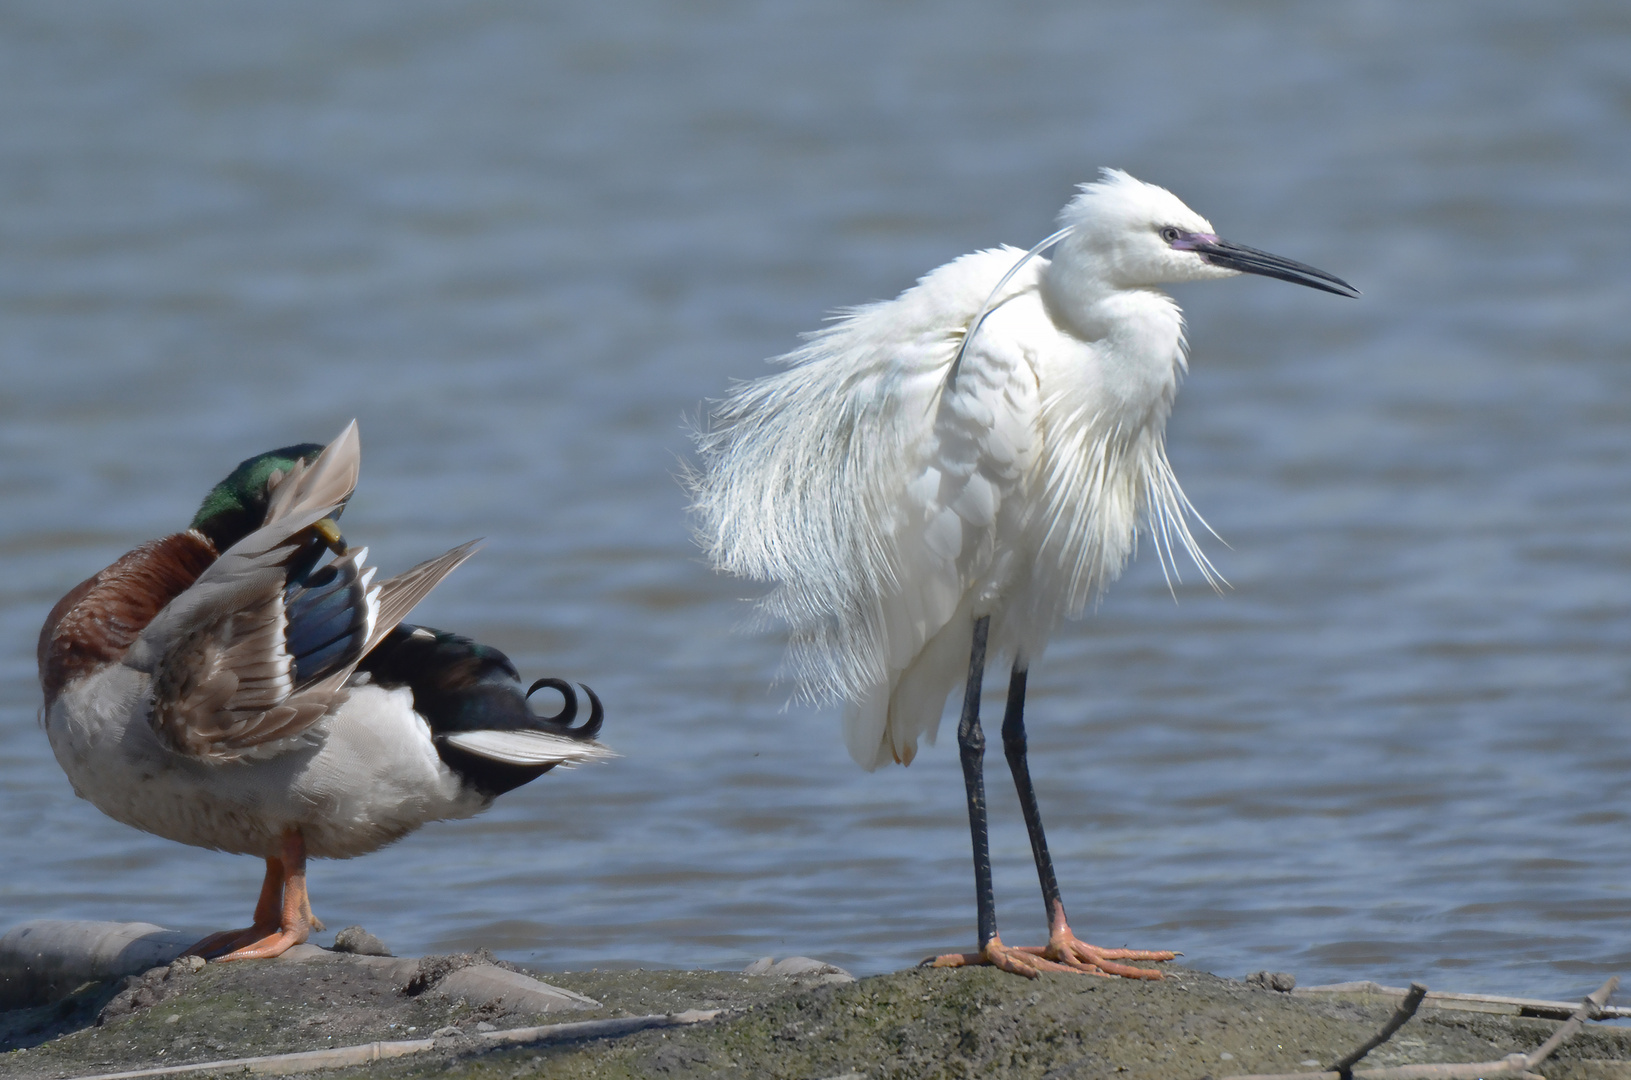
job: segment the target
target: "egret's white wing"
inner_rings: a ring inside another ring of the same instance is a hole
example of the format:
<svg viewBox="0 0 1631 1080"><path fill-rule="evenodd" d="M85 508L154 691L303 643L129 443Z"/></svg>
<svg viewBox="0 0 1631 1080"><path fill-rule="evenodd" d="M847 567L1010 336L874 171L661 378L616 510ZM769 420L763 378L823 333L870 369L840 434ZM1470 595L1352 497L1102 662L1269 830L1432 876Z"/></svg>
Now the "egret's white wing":
<svg viewBox="0 0 1631 1080"><path fill-rule="evenodd" d="M1035 344L1054 331L1034 291L1035 271L1029 267L1004 289L1005 299L965 350L954 379L942 385L932 429L903 504L903 514L893 538L899 570L897 592L879 598L887 636L887 694L877 693L852 704L846 713L846 736L853 757L871 768L891 758L909 763L921 736L933 741L948 694L961 685L966 674L975 617L993 615L988 651L994 656L1006 647L997 600L1025 576L1030 557L1023 545L1029 499L1024 496L1039 446L1039 386L1034 368ZM1001 275L1012 265L1010 252L993 268Z"/></svg>
<svg viewBox="0 0 1631 1080"><path fill-rule="evenodd" d="M945 690L913 699L914 716L893 715L889 703L900 681L953 685L967 660L966 594L989 576L1004 486L1025 466L1033 435L1036 384L1018 351L992 352L999 335L979 335L966 353L954 385L945 379L966 327L1022 252L1009 248L966 256L933 272L895 300L856 309L781 360L787 370L739 387L716 410L712 427L698 438L706 468L693 485L703 541L716 568L778 584L763 606L791 627L790 665L808 695L848 699L847 740L857 761L870 768L892 755L909 761L919 734L932 731L945 701ZM1017 276L1004 293L1020 295L1034 288L1035 270Z"/></svg>

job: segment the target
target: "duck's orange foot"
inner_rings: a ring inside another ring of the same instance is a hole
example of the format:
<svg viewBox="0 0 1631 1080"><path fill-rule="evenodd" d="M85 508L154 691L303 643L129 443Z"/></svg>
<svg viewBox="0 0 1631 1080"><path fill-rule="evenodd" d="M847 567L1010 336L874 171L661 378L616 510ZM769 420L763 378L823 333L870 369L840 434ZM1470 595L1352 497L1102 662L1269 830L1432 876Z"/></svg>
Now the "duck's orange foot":
<svg viewBox="0 0 1631 1080"><path fill-rule="evenodd" d="M291 948L308 940L316 920L312 916L305 884L303 865L298 873L287 873L284 889L282 917L279 923L261 928L258 935L250 936L247 941L234 941L232 950L219 957L220 961L251 959L268 959L278 957Z"/></svg>
<svg viewBox="0 0 1631 1080"><path fill-rule="evenodd" d="M266 872L252 927L210 935L189 949L188 953L222 961L273 958L308 940L313 928L321 930L323 925L312 913L306 886L304 839L297 829L289 829L282 837L280 854L266 858Z"/></svg>
<svg viewBox="0 0 1631 1080"><path fill-rule="evenodd" d="M1044 947L1022 947L1021 951L1052 961L1069 969L1087 973L1147 980L1159 980L1164 977L1161 971L1117 962L1122 960L1167 961L1175 959L1178 953L1164 950L1106 949L1081 941L1066 926L1050 934L1049 944Z"/></svg>
<svg viewBox="0 0 1631 1080"><path fill-rule="evenodd" d="M247 945L236 949L218 958L220 962L248 959L266 959L278 957L294 946L305 942L309 936L309 927L302 925L287 929L279 930Z"/></svg>
<svg viewBox="0 0 1631 1080"><path fill-rule="evenodd" d="M920 965L939 968L984 965L993 966L1008 972L1034 979L1043 971L1071 972L1083 969L1065 965L1039 954L1043 951L1037 948L1011 947L1004 945L998 936L993 936L979 952L945 954L924 960Z"/></svg>
<svg viewBox="0 0 1631 1080"><path fill-rule="evenodd" d="M216 958L256 942L277 931L279 927L274 923L265 925L257 925L242 929L222 931L208 936L188 948L182 955L196 955L207 960Z"/></svg>

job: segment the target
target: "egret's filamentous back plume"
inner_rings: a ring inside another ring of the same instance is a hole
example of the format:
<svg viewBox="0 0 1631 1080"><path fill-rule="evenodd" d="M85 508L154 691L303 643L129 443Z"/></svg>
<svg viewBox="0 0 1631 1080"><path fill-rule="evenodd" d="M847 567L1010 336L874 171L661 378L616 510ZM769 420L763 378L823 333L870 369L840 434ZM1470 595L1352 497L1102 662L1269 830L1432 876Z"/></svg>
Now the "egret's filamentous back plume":
<svg viewBox="0 0 1631 1080"><path fill-rule="evenodd" d="M1314 267L1221 240L1207 222L1168 191L1107 169L1064 207L1058 231L1029 252L1008 246L967 255L929 273L895 300L853 308L778 361L784 370L733 389L697 438L703 466L691 483L702 543L717 568L775 585L762 606L791 628L790 666L808 697L846 701L845 736L850 753L864 768L913 760L920 737L932 741L949 693L965 682L964 714L959 732L976 854L981 951L976 957L1024 974L1058 966L1152 976L1114 960L1169 958L1171 954L1097 950L1069 935L1030 786L1021 725L1025 674L1061 616L1077 616L1121 572L1142 533L1151 537L1168 572L1180 547L1213 579L1189 525L1192 509L1167 461L1163 431L1186 364L1182 314L1159 285L1252 273L1354 297L1352 286ZM979 687L988 650L1014 661L1004 739L1032 837L1052 931L1047 950L1010 950L997 940L986 856Z"/></svg>

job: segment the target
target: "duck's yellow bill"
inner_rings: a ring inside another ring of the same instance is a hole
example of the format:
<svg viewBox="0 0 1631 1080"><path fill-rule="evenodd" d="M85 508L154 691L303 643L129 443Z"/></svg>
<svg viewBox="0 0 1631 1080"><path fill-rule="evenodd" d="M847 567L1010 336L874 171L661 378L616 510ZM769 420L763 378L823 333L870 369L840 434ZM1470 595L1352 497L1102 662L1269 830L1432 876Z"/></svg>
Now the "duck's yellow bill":
<svg viewBox="0 0 1631 1080"><path fill-rule="evenodd" d="M336 521L332 518L323 518L314 524L311 528L336 555L343 555L348 551L348 546Z"/></svg>

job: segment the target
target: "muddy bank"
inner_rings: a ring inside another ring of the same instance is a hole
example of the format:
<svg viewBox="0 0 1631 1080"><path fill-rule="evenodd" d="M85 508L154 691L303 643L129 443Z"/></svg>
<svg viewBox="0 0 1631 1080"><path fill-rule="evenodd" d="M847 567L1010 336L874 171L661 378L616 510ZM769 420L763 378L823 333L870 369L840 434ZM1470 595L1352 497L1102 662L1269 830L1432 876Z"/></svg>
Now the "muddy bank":
<svg viewBox="0 0 1631 1080"><path fill-rule="evenodd" d="M1393 1011L1396 1001L1367 994L1344 999L1287 994L1180 968L1160 984L1048 974L1033 983L987 969L956 971L912 970L821 988L766 988L754 1007L693 1028L638 1033L609 1045L510 1051L438 1064L459 1077L758 1077L794 1080L840 1077L901 1080L932 1077L1101 1078L1108 1080L1195 1080L1262 1072L1314 1071L1370 1037ZM1397 1037L1366 1060L1366 1066L1432 1061L1486 1061L1538 1046L1557 1026L1557 1022L1426 1009ZM1541 1071L1555 1080L1631 1078L1631 1031L1597 1026L1576 1038ZM431 1063L417 1061L380 1071L379 1076L429 1076Z"/></svg>
<svg viewBox="0 0 1631 1080"><path fill-rule="evenodd" d="M437 990L448 974L480 956L418 964L419 982L363 957L330 954L300 963L254 962L194 967L183 961L127 980L88 986L58 1004L0 1014L0 1076L38 1080L388 1040L435 1039L429 1052L359 1068L301 1074L314 1076L595 1077L868 1078L985 1077L1195 1080L1261 1072L1315 1071L1370 1036L1393 1010L1393 1000L1365 993L1340 996L1287 993L1178 968L1158 984L1049 974L1034 982L987 970L910 970L853 982L817 972L797 976L675 971L549 972L538 977L599 1005L545 1016L494 1001L481 1005ZM1487 1061L1538 1046L1558 1025L1553 1021L1425 1008L1398 1036L1367 1059L1365 1066L1437 1061ZM536 1024L697 1010L722 1010L713 1022L558 1045L494 1048L480 1043L481 1033ZM1631 1029L1597 1024L1578 1035L1539 1071L1554 1080L1631 1079Z"/></svg>

